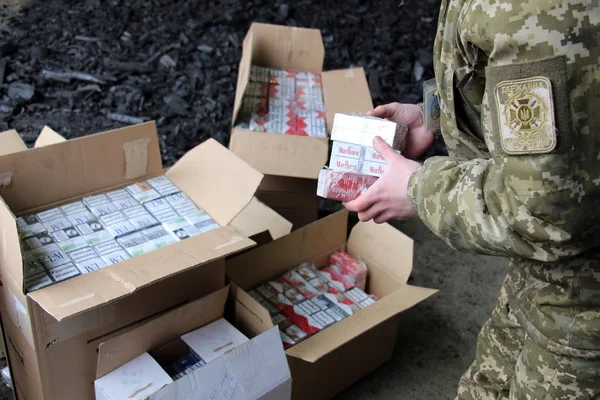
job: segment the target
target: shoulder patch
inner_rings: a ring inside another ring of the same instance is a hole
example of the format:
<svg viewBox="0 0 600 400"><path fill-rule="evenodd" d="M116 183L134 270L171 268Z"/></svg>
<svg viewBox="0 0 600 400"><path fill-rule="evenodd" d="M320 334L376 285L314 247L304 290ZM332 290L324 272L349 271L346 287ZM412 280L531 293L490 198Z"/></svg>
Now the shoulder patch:
<svg viewBox="0 0 600 400"><path fill-rule="evenodd" d="M548 78L539 76L522 79L501 81L495 87L494 92L501 146L504 152L511 155L530 154L543 154L552 152L556 148L557 140L551 82Z"/></svg>

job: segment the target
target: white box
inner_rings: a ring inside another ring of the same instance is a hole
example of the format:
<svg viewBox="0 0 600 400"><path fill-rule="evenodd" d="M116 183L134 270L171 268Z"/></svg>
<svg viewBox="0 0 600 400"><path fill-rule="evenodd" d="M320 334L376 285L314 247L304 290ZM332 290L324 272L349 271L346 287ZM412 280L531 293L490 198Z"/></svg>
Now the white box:
<svg viewBox="0 0 600 400"><path fill-rule="evenodd" d="M161 197L161 195L149 185L145 182L138 182L127 187L127 191L141 204Z"/></svg>
<svg viewBox="0 0 600 400"><path fill-rule="evenodd" d="M87 211L87 209L83 203L82 201L77 201L72 203L71 203L61 206L60 207L60 208L64 214L69 215L76 214L78 213Z"/></svg>
<svg viewBox="0 0 600 400"><path fill-rule="evenodd" d="M105 194L98 194L96 195L88 196L83 198L83 202L87 207L91 208L96 207L100 205L105 203L110 202L110 201L109 197Z"/></svg>
<svg viewBox="0 0 600 400"><path fill-rule="evenodd" d="M95 392L97 400L143 400L152 394L158 391L165 386L173 382L171 378L155 360L147 353L143 354L106 375L98 379L94 382Z"/></svg>
<svg viewBox="0 0 600 400"><path fill-rule="evenodd" d="M201 328L184 335L180 337L199 358L203 359L208 363L218 358L225 353L248 341L248 338L227 321L224 319L220 319Z"/></svg>
<svg viewBox="0 0 600 400"><path fill-rule="evenodd" d="M334 121L332 129L331 140L338 141L371 147L373 146L373 141L376 136L380 136L385 142L394 147L396 138L397 124L391 121L374 117L336 113L334 117Z"/></svg>
<svg viewBox="0 0 600 400"><path fill-rule="evenodd" d="M76 276L80 275L80 272L72 262L60 266L49 270L49 273L56 282L58 282L69 279Z"/></svg>

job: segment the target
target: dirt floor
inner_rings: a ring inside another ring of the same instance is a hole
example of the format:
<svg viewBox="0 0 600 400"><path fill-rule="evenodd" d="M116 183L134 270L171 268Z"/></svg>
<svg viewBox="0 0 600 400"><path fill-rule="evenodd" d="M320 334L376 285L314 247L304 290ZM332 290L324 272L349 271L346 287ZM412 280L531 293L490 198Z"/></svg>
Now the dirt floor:
<svg viewBox="0 0 600 400"><path fill-rule="evenodd" d="M155 119L158 124L164 161L167 166L189 149L209 137L227 143L241 43L251 21L267 22L321 28L326 48L325 70L359 65L365 68L375 104L398 101L415 103L421 100L421 82L433 76L431 51L440 0L418 1L333 0L325 6L318 0L300 0L293 2L253 0L249 1L133 0L83 0L79 1L35 0L21 13L15 13L24 1L0 0L0 130L16 128L30 145L45 123L69 138L93 133L124 125L107 117L109 113L119 113L142 119ZM341 394L339 399L453 399L456 389L456 383L473 358L477 333L491 311L506 269L506 260L458 253L450 249L417 221L396 224L399 228L415 240L415 264L410 284L440 289L437 295L401 315L402 326L394 359ZM43 70L85 72L100 78L101 83L52 81L44 77ZM176 62L175 68L166 68L157 61L166 54ZM1 387L0 400L11 399L8 389ZM443 146L437 146L427 155L444 154Z"/></svg>

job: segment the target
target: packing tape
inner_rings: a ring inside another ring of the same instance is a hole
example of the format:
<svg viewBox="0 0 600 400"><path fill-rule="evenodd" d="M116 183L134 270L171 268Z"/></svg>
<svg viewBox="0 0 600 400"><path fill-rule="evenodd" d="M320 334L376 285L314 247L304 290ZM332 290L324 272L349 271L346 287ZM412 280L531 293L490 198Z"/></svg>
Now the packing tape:
<svg viewBox="0 0 600 400"><path fill-rule="evenodd" d="M6 172L4 173L0 173L0 187L8 187L10 186L12 182L12 178L13 174L12 172Z"/></svg>
<svg viewBox="0 0 600 400"><path fill-rule="evenodd" d="M148 138L143 138L135 141L125 143L123 146L126 164L126 170L125 175L126 179L135 179L146 175L148 163L148 144L151 140Z"/></svg>

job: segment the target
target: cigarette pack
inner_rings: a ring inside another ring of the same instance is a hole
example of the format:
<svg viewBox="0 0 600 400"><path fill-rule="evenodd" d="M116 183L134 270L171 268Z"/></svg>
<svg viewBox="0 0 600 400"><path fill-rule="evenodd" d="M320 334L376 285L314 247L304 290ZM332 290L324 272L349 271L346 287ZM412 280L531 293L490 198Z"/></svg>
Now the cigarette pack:
<svg viewBox="0 0 600 400"><path fill-rule="evenodd" d="M359 306L346 297L343 293L333 294L327 293L318 296L312 300L313 302L318 305L321 309L325 311L331 308L337 307L342 310L342 315L346 315L349 316L360 310Z"/></svg>
<svg viewBox="0 0 600 400"><path fill-rule="evenodd" d="M281 330L280 331L280 335L283 345L284 349L286 350L294 346L297 342Z"/></svg>
<svg viewBox="0 0 600 400"><path fill-rule="evenodd" d="M133 400L141 400L145 399L165 386L173 382L173 380L157 362L147 352L143 354L104 376L98 379L94 383L95 391L97 399L111 400L118 400L122 399Z"/></svg>
<svg viewBox="0 0 600 400"><path fill-rule="evenodd" d="M304 340L309 337L309 335L297 326L293 324L283 330L283 333L293 341L293 344L296 344Z"/></svg>
<svg viewBox="0 0 600 400"><path fill-rule="evenodd" d="M251 98L264 98L266 99L269 95L269 83L259 82L248 82L246 89L244 93L245 96Z"/></svg>
<svg viewBox="0 0 600 400"><path fill-rule="evenodd" d="M293 85L285 84L269 84L269 98L273 98L283 100L295 100L295 88Z"/></svg>
<svg viewBox="0 0 600 400"><path fill-rule="evenodd" d="M332 141L332 145L331 156L338 156L347 158L351 158L361 160L365 158L364 154L367 147L355 144L337 141Z"/></svg>
<svg viewBox="0 0 600 400"><path fill-rule="evenodd" d="M281 114L269 113L266 118L265 128L265 132L275 133L294 134L296 133L296 115L290 111L286 114Z"/></svg>
<svg viewBox="0 0 600 400"><path fill-rule="evenodd" d="M44 271L43 265L34 255L29 252L25 252L23 255L23 262L25 274L27 276L32 276Z"/></svg>
<svg viewBox="0 0 600 400"><path fill-rule="evenodd" d="M109 199L110 200L114 202L114 201L127 198L130 198L131 196L127 190L128 189L117 189L119 190L115 190L108 192L104 193Z"/></svg>
<svg viewBox="0 0 600 400"><path fill-rule="evenodd" d="M339 201L350 201L355 199L363 193L377 181L378 177L348 172L342 172L329 169L324 169L319 172L318 182L317 195L324 198Z"/></svg>
<svg viewBox="0 0 600 400"><path fill-rule="evenodd" d="M364 291L359 288L356 287L346 292L345 293L346 296L355 303L355 304L360 305L360 303L368 299L369 299L369 297Z"/></svg>
<svg viewBox="0 0 600 400"><path fill-rule="evenodd" d="M306 136L319 137L327 138L326 120L319 117L306 117L298 116L296 120L296 126L297 134L302 136ZM310 111L312 112L322 113L320 111Z"/></svg>
<svg viewBox="0 0 600 400"><path fill-rule="evenodd" d="M138 206L139 204L136 199L135 200L132 196L128 195L128 197L124 197L114 200L112 200L113 205L115 206L117 210L124 210L133 207Z"/></svg>
<svg viewBox="0 0 600 400"><path fill-rule="evenodd" d="M284 330L288 328L292 323L287 317L280 313L271 316L271 317L273 325L278 326L279 330Z"/></svg>
<svg viewBox="0 0 600 400"><path fill-rule="evenodd" d="M64 217L65 215L59 207L51 209L39 213L38 212L37 217L42 223L51 221L52 220L57 218Z"/></svg>
<svg viewBox="0 0 600 400"><path fill-rule="evenodd" d="M306 298L310 299L314 297L319 294L319 291L310 285L298 272L293 270L294 271L290 271L284 275L285 280Z"/></svg>
<svg viewBox="0 0 600 400"><path fill-rule="evenodd" d="M155 225L159 223L143 206L139 205L138 206L123 210L123 213L132 225L138 229L143 229Z"/></svg>
<svg viewBox="0 0 600 400"><path fill-rule="evenodd" d="M76 263L85 261L86 260L98 257L98 253L95 251L93 247L89 246L84 248L73 251L67 253L70 260Z"/></svg>
<svg viewBox="0 0 600 400"><path fill-rule="evenodd" d="M102 204L110 202L110 198L104 193L85 197L82 200L85 205L90 209L94 207L96 207Z"/></svg>
<svg viewBox="0 0 600 400"><path fill-rule="evenodd" d="M293 313L290 313L286 315L292 322L295 325L299 328L309 336L311 336L319 332L325 328L323 325L312 316Z"/></svg>
<svg viewBox="0 0 600 400"><path fill-rule="evenodd" d="M259 302L269 313L271 317L273 317L281 312L270 302L266 300L261 300L263 301L259 301Z"/></svg>
<svg viewBox="0 0 600 400"><path fill-rule="evenodd" d="M112 202L108 201L110 202L103 203L89 208L90 212L95 216L99 218L99 217L116 212L119 210L117 208Z"/></svg>
<svg viewBox="0 0 600 400"><path fill-rule="evenodd" d="M19 234L21 239L29 237L39 233L45 232L46 229L36 215L27 215L29 216L18 217L17 222L19 229Z"/></svg>
<svg viewBox="0 0 600 400"><path fill-rule="evenodd" d="M67 217L73 226L77 226L78 225L87 223L96 220L96 217L92 214L86 209L75 213L67 215Z"/></svg>
<svg viewBox="0 0 600 400"><path fill-rule="evenodd" d="M329 284L333 286L337 289L343 292L354 288L354 283L331 267L326 267L319 271L320 275L326 280L327 280Z"/></svg>
<svg viewBox="0 0 600 400"><path fill-rule="evenodd" d="M106 230L101 228L96 230L91 231L91 233L83 235L83 239L85 240L88 245L94 245L108 241L114 239L113 236ZM96 223L95 225L102 227L99 223Z"/></svg>
<svg viewBox="0 0 600 400"><path fill-rule="evenodd" d="M177 241L183 240L201 234L200 230L193 225L184 217L179 217L179 218L163 223L163 227L172 234L173 238Z"/></svg>
<svg viewBox="0 0 600 400"><path fill-rule="evenodd" d="M330 256L330 267L351 281L359 288L364 291L365 290L367 274L367 267L365 263L355 259L345 252L339 251Z"/></svg>
<svg viewBox="0 0 600 400"><path fill-rule="evenodd" d="M251 68L250 75L250 81L253 82L260 82L269 83L270 79L270 75L269 70L268 68L256 66L252 66Z"/></svg>
<svg viewBox="0 0 600 400"><path fill-rule="evenodd" d="M77 268L82 274L87 274L85 273L96 271L108 265L99 257L95 257L97 258L93 258L80 262L76 262L75 264Z"/></svg>
<svg viewBox="0 0 600 400"><path fill-rule="evenodd" d="M37 256L41 255L44 250L47 246L53 245L57 245L54 239L50 234L46 232L42 232L25 239L24 242L27 248L31 250Z"/></svg>
<svg viewBox="0 0 600 400"><path fill-rule="evenodd" d="M251 96L245 93L240 110L240 116L250 117L255 114L261 116L266 115L268 107L268 100L266 96L258 97L260 96ZM268 84L263 84L266 85L266 89L259 89L261 90L265 90L265 94L268 95Z"/></svg>
<svg viewBox="0 0 600 400"><path fill-rule="evenodd" d="M181 336L181 338L190 348L192 352L199 358L209 363L219 357L223 354L248 341L248 338L227 321L223 318L216 321L196 330Z"/></svg>
<svg viewBox="0 0 600 400"><path fill-rule="evenodd" d="M89 246L89 244L88 244L83 236L77 236L73 238L66 241L58 242L59 247L64 251L68 253L75 250L82 249Z"/></svg>
<svg viewBox="0 0 600 400"><path fill-rule="evenodd" d="M298 274L307 281L309 281L319 276L318 271L318 270L314 264L310 262L305 262L296 267L295 270Z"/></svg>
<svg viewBox="0 0 600 400"><path fill-rule="evenodd" d="M71 228L72 226L71 222L65 217L58 217L46 222L43 222L43 226L44 226L46 231L50 233L53 233L57 231L64 230L68 228Z"/></svg>
<svg viewBox="0 0 600 400"><path fill-rule="evenodd" d="M24 284L27 291L32 291L40 289L48 286L54 283L51 278L46 271L42 270L42 271L35 274L29 275L25 277L25 282Z"/></svg>
<svg viewBox="0 0 600 400"><path fill-rule="evenodd" d="M374 297L370 296L369 295L366 299L359 303L359 307L364 308L368 307L370 305L374 304L376 301Z"/></svg>
<svg viewBox="0 0 600 400"><path fill-rule="evenodd" d="M304 72L296 72L296 87L318 89L322 90L322 79L320 73Z"/></svg>
<svg viewBox="0 0 600 400"><path fill-rule="evenodd" d="M97 254L98 253L106 265L112 265L130 258L130 256L116 240L112 240L107 242L99 244L93 247Z"/></svg>
<svg viewBox="0 0 600 400"><path fill-rule="evenodd" d="M344 157L336 155L332 155L330 159L329 168L336 171L345 172L360 173L362 170L362 162L358 159Z"/></svg>
<svg viewBox="0 0 600 400"><path fill-rule="evenodd" d="M168 210L172 209L172 208L168 201L164 198L156 198L158 199L151 200L144 203L144 207L145 207L147 211L154 215L156 213L158 213L164 210Z"/></svg>
<svg viewBox="0 0 600 400"><path fill-rule="evenodd" d="M154 250L153 243L151 243L139 232L135 232L130 234L117 238L117 242L121 245L128 254L133 257L147 253Z"/></svg>
<svg viewBox="0 0 600 400"><path fill-rule="evenodd" d="M86 212L87 210L86 206L84 205L82 201L78 201L70 203L69 203L60 207L61 211L67 216L75 214L82 212Z"/></svg>
<svg viewBox="0 0 600 400"><path fill-rule="evenodd" d="M177 242L177 238L173 236L171 232L167 231L162 225L158 225L153 227L147 228L141 231L147 240L154 244L154 248L157 249L164 247Z"/></svg>
<svg viewBox="0 0 600 400"><path fill-rule="evenodd" d="M267 298L267 301L271 303L278 311L283 311L288 308L294 305L294 301L289 299L284 293L279 293L270 298ZM300 300L299 298L295 299L299 302Z"/></svg>
<svg viewBox="0 0 600 400"><path fill-rule="evenodd" d="M169 208L155 211L155 212L150 214L160 223L163 223L171 221L176 219L180 217L180 216L174 209L169 206Z"/></svg>
<svg viewBox="0 0 600 400"><path fill-rule="evenodd" d="M52 269L60 266L70 262L69 256L56 245L44 246L47 251L42 254L38 256L38 260L48 269ZM42 249L39 248L35 250Z"/></svg>
<svg viewBox="0 0 600 400"><path fill-rule="evenodd" d="M377 177L381 177L384 173L386 168L386 164L384 163L368 161L364 161L362 164L361 169L361 173Z"/></svg>
<svg viewBox="0 0 600 400"><path fill-rule="evenodd" d="M68 241L76 238L81 236L77 229L73 227L68 227L68 228L60 230L55 231L52 233L53 239L54 237L55 242L60 243Z"/></svg>
<svg viewBox="0 0 600 400"><path fill-rule="evenodd" d="M295 87L295 79L296 73L291 71L270 69L269 72L269 83L272 85L270 86L277 85L289 87Z"/></svg>
<svg viewBox="0 0 600 400"><path fill-rule="evenodd" d="M261 285L256 289L265 299L270 300L276 298L276 297L278 293L273 287L267 284L262 284L264 285Z"/></svg>
<svg viewBox="0 0 600 400"><path fill-rule="evenodd" d="M147 182L143 181L131 185L126 188L129 193L141 204L143 204L147 202L161 197L160 193L154 189Z"/></svg>
<svg viewBox="0 0 600 400"><path fill-rule="evenodd" d="M104 255L101 256L102 260L107 264L105 265L110 265L118 263L126 260L132 257L124 250L120 250L120 251L115 252Z"/></svg>
<svg viewBox="0 0 600 400"><path fill-rule="evenodd" d="M186 214L185 217L189 223L193 225L201 232L205 232L206 227L213 225L216 225L216 229L220 226L204 211L200 210L190 214ZM215 228L210 228L213 229Z"/></svg>
<svg viewBox="0 0 600 400"><path fill-rule="evenodd" d="M376 117L337 113L334 117L334 121L331 136L331 140L351 143L372 148L374 137L379 136L392 147L398 150L402 150L402 146L407 132L407 127L388 120Z"/></svg>
<svg viewBox="0 0 600 400"><path fill-rule="evenodd" d="M269 285L277 291L277 293L284 293L291 289L293 289L293 287L287 280L282 277L281 277L274 280L268 282Z"/></svg>
<svg viewBox="0 0 600 400"><path fill-rule="evenodd" d="M291 289L286 290L284 294L287 299L293 304L297 304L307 299L298 291L294 288L289 288Z"/></svg>
<svg viewBox="0 0 600 400"><path fill-rule="evenodd" d="M80 272L72 262L61 265L51 269L49 269L49 273L54 281L58 282L72 278L76 276L80 275Z"/></svg>
<svg viewBox="0 0 600 400"><path fill-rule="evenodd" d="M266 132L266 116L262 116L257 114L252 114L250 119L249 128L251 131L260 132Z"/></svg>

